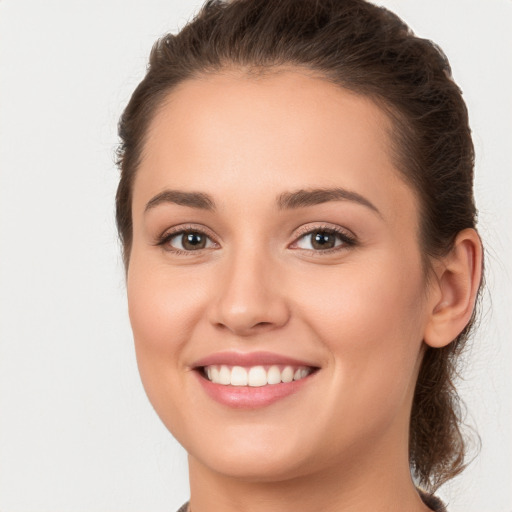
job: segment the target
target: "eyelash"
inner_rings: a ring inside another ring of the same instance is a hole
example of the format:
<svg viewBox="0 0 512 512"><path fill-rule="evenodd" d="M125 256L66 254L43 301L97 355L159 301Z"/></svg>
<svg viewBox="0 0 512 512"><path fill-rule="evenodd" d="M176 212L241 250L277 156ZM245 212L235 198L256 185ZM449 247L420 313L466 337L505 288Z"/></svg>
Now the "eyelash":
<svg viewBox="0 0 512 512"><path fill-rule="evenodd" d="M296 245L300 239L308 235L312 235L315 233L324 233L328 235L333 235L341 241L341 245L328 249L317 250L311 249L294 249L297 250L306 250L315 255L316 256L320 256L335 253L357 245L357 240L355 236L347 230L337 226L333 226L319 225L321 226L307 227L300 229L292 245Z"/></svg>
<svg viewBox="0 0 512 512"><path fill-rule="evenodd" d="M204 249L194 250L196 251L177 249L171 246L165 247L173 238L186 233L196 233L205 236L216 245L219 245L214 240L214 238L208 231L201 227L192 225L187 226L180 226L174 229L165 232L160 236L159 236L155 245L160 246L167 251L177 255L192 256L195 254L201 253Z"/></svg>
<svg viewBox="0 0 512 512"><path fill-rule="evenodd" d="M292 248L294 250L304 250L319 256L341 251L353 246L357 245L357 240L354 235L339 227L322 225L313 227L305 227L300 230L291 245L297 244L299 240L308 235L312 235L315 233L323 233L337 237L342 243L338 246L332 248L319 250L310 249ZM165 250L177 255L191 256L195 254L200 253L206 249L190 250L184 250L175 248L171 246L165 247L173 238L186 233L196 233L205 236L216 245L218 245L213 236L202 227L190 225L191 226L181 226L173 230L164 232L157 240L155 245L163 247Z"/></svg>

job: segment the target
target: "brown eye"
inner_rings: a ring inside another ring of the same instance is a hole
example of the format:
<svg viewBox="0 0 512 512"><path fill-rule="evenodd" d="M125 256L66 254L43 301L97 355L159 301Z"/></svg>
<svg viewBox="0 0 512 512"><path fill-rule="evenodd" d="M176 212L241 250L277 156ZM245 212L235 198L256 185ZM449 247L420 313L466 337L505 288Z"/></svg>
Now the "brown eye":
<svg viewBox="0 0 512 512"><path fill-rule="evenodd" d="M193 232L188 233L184 233L182 236L182 245L185 250L195 250L205 248L206 244L206 236L199 233Z"/></svg>
<svg viewBox="0 0 512 512"><path fill-rule="evenodd" d="M207 248L212 247L213 243L209 237L205 234L197 231L186 231L173 234L170 238L168 238L166 243L173 249L179 251L195 251Z"/></svg>
<svg viewBox="0 0 512 512"><path fill-rule="evenodd" d="M323 231L319 231L321 232L316 232L310 235L311 239L311 246L315 249L329 249L335 247L336 243L336 237L334 234Z"/></svg>
<svg viewBox="0 0 512 512"><path fill-rule="evenodd" d="M354 240L349 236L335 230L325 229L316 229L305 234L300 237L295 244L297 248L309 250L318 251L333 249L344 246L349 246L354 244Z"/></svg>

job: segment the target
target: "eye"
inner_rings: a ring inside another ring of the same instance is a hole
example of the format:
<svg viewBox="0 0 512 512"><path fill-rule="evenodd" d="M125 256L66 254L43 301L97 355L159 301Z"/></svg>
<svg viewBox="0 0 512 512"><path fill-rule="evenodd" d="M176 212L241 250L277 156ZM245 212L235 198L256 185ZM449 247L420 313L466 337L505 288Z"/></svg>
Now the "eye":
<svg viewBox="0 0 512 512"><path fill-rule="evenodd" d="M331 228L315 228L317 229L310 230L298 238L296 242L293 243L293 248L316 251L325 251L354 245L355 241L353 237L339 230Z"/></svg>
<svg viewBox="0 0 512 512"><path fill-rule="evenodd" d="M188 252L197 251L213 247L216 245L209 236L202 232L197 230L184 230L165 235L158 245L162 245L167 250L173 251L178 253L183 252Z"/></svg>

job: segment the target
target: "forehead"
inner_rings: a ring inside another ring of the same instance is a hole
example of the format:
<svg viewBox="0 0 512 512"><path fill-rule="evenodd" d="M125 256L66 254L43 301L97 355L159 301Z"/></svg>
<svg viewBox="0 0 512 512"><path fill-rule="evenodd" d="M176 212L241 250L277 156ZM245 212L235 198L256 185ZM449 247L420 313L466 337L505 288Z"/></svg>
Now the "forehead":
<svg viewBox="0 0 512 512"><path fill-rule="evenodd" d="M299 70L282 69L278 72L263 76L249 76L244 72L231 71L185 81L174 89L158 109L150 125L134 190L134 201L148 199L166 187L206 191L221 198L266 195L292 189L341 186L369 196L392 216L397 199L403 203L403 194L413 195L393 164L390 134L392 130L391 121L383 110L369 98L346 90L324 79Z"/></svg>

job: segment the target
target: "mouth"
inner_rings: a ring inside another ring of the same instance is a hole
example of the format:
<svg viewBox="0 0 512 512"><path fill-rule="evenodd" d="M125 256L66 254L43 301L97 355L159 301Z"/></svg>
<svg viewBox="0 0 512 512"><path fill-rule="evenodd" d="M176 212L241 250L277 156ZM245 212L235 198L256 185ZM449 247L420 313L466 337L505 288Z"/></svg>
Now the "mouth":
<svg viewBox="0 0 512 512"><path fill-rule="evenodd" d="M216 354L199 361L192 367L202 387L210 398L221 404L238 409L252 409L269 405L275 402L300 391L311 381L320 368L304 361L300 361L270 353L261 353L244 354L228 352Z"/></svg>
<svg viewBox="0 0 512 512"><path fill-rule="evenodd" d="M198 368L199 373L210 382L225 386L233 386L240 387L244 386L255 387L269 386L301 380L305 378L317 370L317 368L306 366L276 365L266 366L260 365L248 367L240 366L218 365L211 365Z"/></svg>

